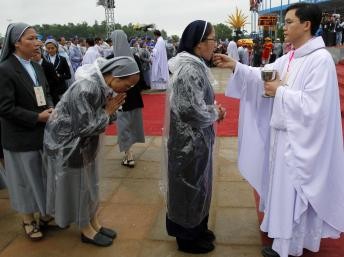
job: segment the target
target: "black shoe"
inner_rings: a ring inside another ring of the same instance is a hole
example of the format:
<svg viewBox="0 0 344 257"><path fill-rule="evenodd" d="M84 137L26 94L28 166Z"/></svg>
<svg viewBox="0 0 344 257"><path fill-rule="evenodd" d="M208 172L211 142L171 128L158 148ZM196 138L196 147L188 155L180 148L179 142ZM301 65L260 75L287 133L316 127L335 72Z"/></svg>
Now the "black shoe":
<svg viewBox="0 0 344 257"><path fill-rule="evenodd" d="M113 241L112 240L112 239L98 232L94 237L93 239L87 237L82 234L81 235L81 240L83 243L87 243L92 244L99 246L106 247L111 245Z"/></svg>
<svg viewBox="0 0 344 257"><path fill-rule="evenodd" d="M117 235L116 231L113 230L108 228L102 227L101 227L99 231L99 233L100 233L112 239L115 239Z"/></svg>
<svg viewBox="0 0 344 257"><path fill-rule="evenodd" d="M265 257L280 257L280 255L270 247L265 247L261 250L261 254Z"/></svg>
<svg viewBox="0 0 344 257"><path fill-rule="evenodd" d="M176 238L178 246L178 250L181 251L188 253L192 253L197 254L207 253L213 251L215 247L211 242L206 241L202 239L192 240L186 240L178 238Z"/></svg>
<svg viewBox="0 0 344 257"><path fill-rule="evenodd" d="M201 236L201 238L205 240L206 241L211 242L215 241L216 237L212 230L207 229Z"/></svg>
<svg viewBox="0 0 344 257"><path fill-rule="evenodd" d="M64 230L69 228L70 226L68 225L64 227L61 227L56 224L53 217L52 217L47 220L39 219L39 225L40 229L44 231L47 230Z"/></svg>

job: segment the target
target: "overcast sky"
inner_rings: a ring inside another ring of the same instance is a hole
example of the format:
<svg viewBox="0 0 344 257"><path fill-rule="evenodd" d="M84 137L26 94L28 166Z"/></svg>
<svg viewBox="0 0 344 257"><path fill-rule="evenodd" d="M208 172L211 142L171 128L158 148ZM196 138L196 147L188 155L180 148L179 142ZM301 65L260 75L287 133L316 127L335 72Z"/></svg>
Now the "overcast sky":
<svg viewBox="0 0 344 257"><path fill-rule="evenodd" d="M234 12L236 6L243 10L249 16L249 0L115 0L116 5L115 12L115 22L124 25L130 22L135 23L155 23L158 29L165 29L169 35L175 34L180 35L188 23L196 19L202 19L207 20L215 24L220 23L225 23L228 15ZM0 34L5 35L7 25L11 22L17 22L21 21L30 24L51 24L56 23L61 24L65 24L69 22L78 23L85 21L90 24L93 24L95 20L101 21L105 19L104 7L96 6L96 0L9 0L0 0ZM249 31L250 24L246 27Z"/></svg>

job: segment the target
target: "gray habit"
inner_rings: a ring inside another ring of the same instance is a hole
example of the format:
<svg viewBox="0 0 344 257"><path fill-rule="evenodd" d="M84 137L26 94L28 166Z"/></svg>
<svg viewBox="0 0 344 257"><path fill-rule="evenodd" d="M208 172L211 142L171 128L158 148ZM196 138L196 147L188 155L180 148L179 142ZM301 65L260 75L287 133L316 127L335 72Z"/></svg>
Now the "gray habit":
<svg viewBox="0 0 344 257"><path fill-rule="evenodd" d="M46 126L44 138L44 156L47 173L47 213L54 216L57 224L62 227L75 223L80 228L87 226L94 215L97 209L99 203L98 190L98 172L96 160L99 136L105 129L109 121L109 117L102 108L106 102L106 96L112 92L110 88L106 86L103 77L98 68L94 65L81 76L65 93L55 109Z"/></svg>
<svg viewBox="0 0 344 257"><path fill-rule="evenodd" d="M42 151L14 152L4 149L4 155L6 162L6 180L12 207L18 212L27 214L39 212L43 215L45 214L46 176L42 166Z"/></svg>
<svg viewBox="0 0 344 257"><path fill-rule="evenodd" d="M119 148L121 152L128 151L133 144L138 143L143 143L145 142L143 126L142 113L142 108L137 108L129 111L117 112L117 119L116 123L118 128L118 142ZM112 32L111 36L113 43L113 49L115 57L120 56L126 56L133 57L127 38L126 34L121 30L116 30Z"/></svg>
<svg viewBox="0 0 344 257"><path fill-rule="evenodd" d="M97 156L99 147L99 135L104 132L109 122L109 117L104 108L108 96L113 94L112 89L105 83L102 72L110 72L115 76L124 76L139 72L134 59L124 57L107 60L98 58L95 64L81 66L76 73L76 81L65 93L57 105L46 126L44 137L44 157L47 173L47 213L55 216L56 223L62 228L74 222L80 228L87 226L97 210L99 203L98 160Z"/></svg>
<svg viewBox="0 0 344 257"><path fill-rule="evenodd" d="M131 146L135 143L139 142L144 143L145 141L143 126L142 115L142 108L138 108L133 110L124 112L117 112L117 119L116 123L119 131L118 136L118 140L119 148L121 152L129 150Z"/></svg>
<svg viewBox="0 0 344 257"><path fill-rule="evenodd" d="M0 57L0 62L4 61L5 60L13 53L15 49L14 45L22 36L26 30L27 29L31 27L31 26L25 23L12 23L7 27L6 36L4 40L3 46Z"/></svg>

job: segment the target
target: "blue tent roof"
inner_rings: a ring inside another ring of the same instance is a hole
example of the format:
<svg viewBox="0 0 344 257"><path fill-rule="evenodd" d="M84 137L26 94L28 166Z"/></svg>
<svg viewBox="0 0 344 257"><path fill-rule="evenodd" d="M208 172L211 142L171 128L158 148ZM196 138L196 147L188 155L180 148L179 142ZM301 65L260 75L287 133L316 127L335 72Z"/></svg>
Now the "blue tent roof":
<svg viewBox="0 0 344 257"><path fill-rule="evenodd" d="M270 8L270 7L264 9L259 11L259 15L263 15L268 14L277 13L277 14L281 12L282 11L286 10L288 6L292 5L290 4L283 4L285 5L280 6L282 5L275 6ZM304 0L299 2L317 3L322 3L331 2L331 0Z"/></svg>

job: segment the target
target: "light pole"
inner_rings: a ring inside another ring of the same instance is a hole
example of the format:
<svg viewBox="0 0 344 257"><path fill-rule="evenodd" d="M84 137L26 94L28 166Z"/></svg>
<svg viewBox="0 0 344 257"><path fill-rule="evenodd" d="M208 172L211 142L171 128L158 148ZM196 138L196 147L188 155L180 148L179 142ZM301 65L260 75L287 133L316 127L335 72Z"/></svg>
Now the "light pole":
<svg viewBox="0 0 344 257"><path fill-rule="evenodd" d="M280 24L282 24L282 15L283 13L282 12L283 0L281 0L280 7Z"/></svg>
<svg viewBox="0 0 344 257"><path fill-rule="evenodd" d="M96 5L100 5L104 7L105 11L106 30L107 38L109 38L111 34L111 33L115 28L114 10L115 8L115 0L98 0Z"/></svg>

